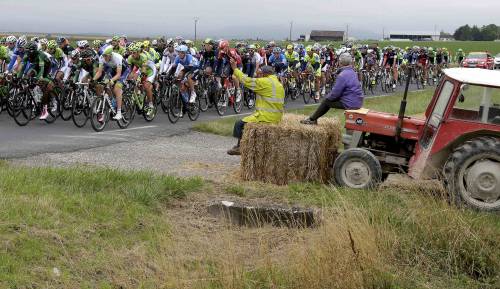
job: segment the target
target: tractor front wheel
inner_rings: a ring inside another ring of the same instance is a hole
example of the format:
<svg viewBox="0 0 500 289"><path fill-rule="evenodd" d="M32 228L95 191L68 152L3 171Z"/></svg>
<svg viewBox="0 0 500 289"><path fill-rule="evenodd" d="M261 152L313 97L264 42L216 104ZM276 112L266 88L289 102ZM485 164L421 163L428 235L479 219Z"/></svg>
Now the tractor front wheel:
<svg viewBox="0 0 500 289"><path fill-rule="evenodd" d="M368 150L360 148L353 148L343 151L336 159L333 168L333 175L335 183L341 186L358 189L372 189L377 187L382 181L382 169L379 160Z"/></svg>
<svg viewBox="0 0 500 289"><path fill-rule="evenodd" d="M484 211L500 211L500 139L489 137L481 137L466 142L455 150L448 160L444 168L444 184L452 202L459 206L465 206Z"/></svg>

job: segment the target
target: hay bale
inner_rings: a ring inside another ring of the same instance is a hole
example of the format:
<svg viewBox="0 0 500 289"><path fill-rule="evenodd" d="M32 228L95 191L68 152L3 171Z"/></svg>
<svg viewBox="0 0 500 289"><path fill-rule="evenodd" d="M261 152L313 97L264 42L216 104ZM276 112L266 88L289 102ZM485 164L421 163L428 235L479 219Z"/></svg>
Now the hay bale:
<svg viewBox="0 0 500 289"><path fill-rule="evenodd" d="M246 124L241 144L241 172L243 180L252 181L259 181L283 185L293 182L300 182L305 181L327 183L330 179L330 170L341 141L341 123L335 118L321 118L317 126L299 124L300 120L307 117L303 115L285 114L281 123L275 125L251 123Z"/></svg>

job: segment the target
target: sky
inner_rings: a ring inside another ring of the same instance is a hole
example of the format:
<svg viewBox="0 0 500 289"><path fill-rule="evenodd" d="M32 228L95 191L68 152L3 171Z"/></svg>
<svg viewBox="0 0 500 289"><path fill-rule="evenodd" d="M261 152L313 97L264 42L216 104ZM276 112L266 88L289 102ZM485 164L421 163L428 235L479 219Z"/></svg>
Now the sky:
<svg viewBox="0 0 500 289"><path fill-rule="evenodd" d="M290 22L293 21L292 39L296 39L300 34L308 34L312 29L329 30L345 30L349 26L349 36L364 39L381 39L384 32L400 30L409 31L444 31L453 33L455 29L464 24L475 24L479 26L499 23L500 0L466 0L440 1L431 0L409 1L381 0L299 0L253 0L249 1L227 0L87 0L74 1L59 0L0 0L0 11L4 11L0 20L0 32L43 32L75 34L85 33L96 34L125 34L131 36L155 36L162 35L171 36L182 35L191 39L194 35L194 18L199 17L197 28L198 37L283 39L288 37Z"/></svg>

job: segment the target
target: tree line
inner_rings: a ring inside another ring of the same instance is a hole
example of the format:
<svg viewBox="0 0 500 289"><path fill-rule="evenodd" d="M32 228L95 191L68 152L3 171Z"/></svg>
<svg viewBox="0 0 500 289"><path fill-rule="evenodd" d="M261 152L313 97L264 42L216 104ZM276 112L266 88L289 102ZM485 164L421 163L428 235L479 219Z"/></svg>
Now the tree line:
<svg viewBox="0 0 500 289"><path fill-rule="evenodd" d="M454 36L455 40L466 41L492 41L500 38L500 26L493 24L487 25L480 28L476 25L472 26L472 27L467 24L458 28L455 32L453 36Z"/></svg>

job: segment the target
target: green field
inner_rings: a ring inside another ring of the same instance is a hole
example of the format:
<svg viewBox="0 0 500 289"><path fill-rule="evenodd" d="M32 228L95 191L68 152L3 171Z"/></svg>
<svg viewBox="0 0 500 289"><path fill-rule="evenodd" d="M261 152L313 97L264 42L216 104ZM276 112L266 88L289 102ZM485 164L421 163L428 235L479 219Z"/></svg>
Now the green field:
<svg viewBox="0 0 500 289"><path fill-rule="evenodd" d="M236 116L206 122L199 122L194 125L194 129L201 132L213 133L218 135L229 136L233 135L232 134L234 122L242 117ZM397 113L399 109L402 96L402 92L396 94L384 97L368 98L364 101L363 107L379 111ZM432 88L424 91L414 91L409 93L406 113L409 115L416 115L424 112L433 95L434 90ZM292 113L310 115L316 108L316 106L311 106L300 109L294 109L285 111L288 113ZM328 112L326 116L339 118L342 122L344 121L343 112L344 111L333 109ZM299 98L297 101L301 101Z"/></svg>

